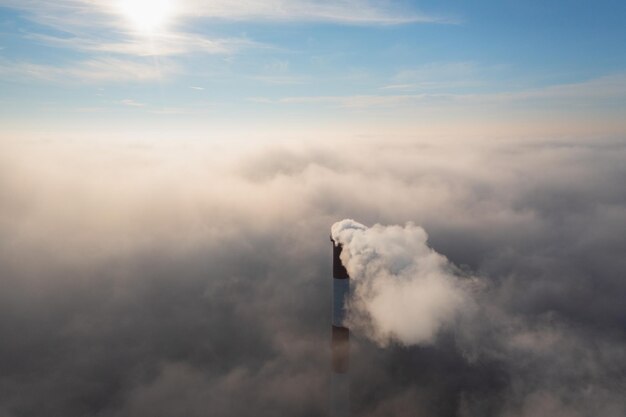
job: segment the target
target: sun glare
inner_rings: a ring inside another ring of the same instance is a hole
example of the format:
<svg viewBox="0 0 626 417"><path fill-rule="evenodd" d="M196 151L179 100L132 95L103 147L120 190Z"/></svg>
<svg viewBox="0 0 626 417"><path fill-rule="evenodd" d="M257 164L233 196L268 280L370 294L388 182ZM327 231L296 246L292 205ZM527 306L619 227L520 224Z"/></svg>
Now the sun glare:
<svg viewBox="0 0 626 417"><path fill-rule="evenodd" d="M147 34L152 34L164 29L171 19L174 13L173 0L122 0L118 3L122 13L130 22L136 31Z"/></svg>

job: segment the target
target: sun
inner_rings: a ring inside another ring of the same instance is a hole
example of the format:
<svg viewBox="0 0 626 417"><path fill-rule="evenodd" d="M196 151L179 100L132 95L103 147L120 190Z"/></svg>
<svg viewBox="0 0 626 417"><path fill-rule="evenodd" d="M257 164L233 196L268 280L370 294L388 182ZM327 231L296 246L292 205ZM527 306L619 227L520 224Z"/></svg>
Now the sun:
<svg viewBox="0 0 626 417"><path fill-rule="evenodd" d="M174 13L173 0L120 0L118 4L122 15L126 18L137 32L147 34L153 34L164 29L173 17Z"/></svg>

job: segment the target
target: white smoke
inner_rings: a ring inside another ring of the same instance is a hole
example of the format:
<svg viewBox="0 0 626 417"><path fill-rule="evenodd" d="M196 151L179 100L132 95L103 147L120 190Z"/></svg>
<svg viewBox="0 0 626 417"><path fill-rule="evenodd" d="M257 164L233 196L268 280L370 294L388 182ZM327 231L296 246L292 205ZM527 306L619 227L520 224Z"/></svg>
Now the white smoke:
<svg viewBox="0 0 626 417"><path fill-rule="evenodd" d="M334 223L331 230L333 240L343 245L341 259L351 278L351 295L348 301L348 311L347 326L361 332L382 346L394 341L406 345L433 343L439 330L453 324L456 318L471 311L472 299L467 283L459 276L457 268L444 256L431 249L427 243L427 234L422 228L410 223L403 226L384 226L377 224L369 228L350 219Z"/></svg>

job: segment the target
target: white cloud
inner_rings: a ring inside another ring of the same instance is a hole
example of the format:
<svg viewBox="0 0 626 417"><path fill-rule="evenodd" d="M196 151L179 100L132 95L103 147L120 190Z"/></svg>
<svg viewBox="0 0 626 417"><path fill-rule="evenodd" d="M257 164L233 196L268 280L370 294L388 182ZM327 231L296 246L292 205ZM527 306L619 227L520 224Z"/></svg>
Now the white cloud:
<svg viewBox="0 0 626 417"><path fill-rule="evenodd" d="M120 101L120 103L126 106L133 107L145 107L145 104L138 102L132 99L124 99Z"/></svg>
<svg viewBox="0 0 626 417"><path fill-rule="evenodd" d="M44 64L36 64L22 61L12 62L4 60L0 62L0 75L16 79L34 79L59 82L73 81L88 82L98 82L155 81L160 80L178 71L176 66L167 62L161 62L158 66L151 62L143 62L134 60L111 58L97 58L59 66Z"/></svg>
<svg viewBox="0 0 626 417"><path fill-rule="evenodd" d="M614 74L576 83L562 84L518 92L502 93L498 94L486 95L497 101L504 101L523 100L540 98L553 99L568 99L573 98L596 99L622 97L626 97L626 74ZM470 95L469 98L474 97Z"/></svg>
<svg viewBox="0 0 626 417"><path fill-rule="evenodd" d="M455 20L448 17L431 15L400 7L393 7L387 2L368 0L324 0L320 1L308 0L244 0L240 1L222 0L180 0L176 2L175 11L179 18L190 17L220 18L225 20L254 21L262 20L275 21L305 21L332 22L345 24L386 25L414 23L455 23ZM35 0L0 0L0 5L27 11L31 17L41 23L67 29L67 25L84 28L94 23L113 26L124 24L114 3L107 0L58 0L54 2L46 2Z"/></svg>
<svg viewBox="0 0 626 417"><path fill-rule="evenodd" d="M214 0L210 1L196 0L191 0L186 3L200 15L217 18L239 20L307 21L322 21L349 24L381 24L432 23L453 23L452 19L424 14L409 10L389 7L389 2L342 0L329 1L295 0L247 0L235 2L227 0Z"/></svg>
<svg viewBox="0 0 626 417"><path fill-rule="evenodd" d="M514 92L508 92L473 94L437 93L409 94L384 94L329 96L295 96L272 99L260 97L251 98L250 101L278 104L325 104L338 107L349 108L412 106L422 105L487 104L500 104L520 102L547 101L566 101L570 104L581 104L619 98L626 98L626 74L616 74L576 83L556 85ZM412 84L401 84L382 87L386 90L394 90L403 91L411 88Z"/></svg>
<svg viewBox="0 0 626 417"><path fill-rule="evenodd" d="M53 2L37 0L0 0L0 6L20 10L22 17L56 30L62 34L22 33L27 39L55 47L90 53L94 58L71 66L55 66L27 63L11 63L9 68L0 68L1 73L14 76L53 80L74 79L96 81L158 80L173 72L170 68L158 68L152 65L116 58L120 56L174 56L194 53L217 54L233 54L245 48L266 48L267 46L243 37L227 38L218 38L188 31L184 26L190 19L217 19L231 21L261 21L284 22L301 21L359 25L389 25L413 23L450 23L449 19L419 13L409 9L393 6L386 2L367 0L360 1L352 0L245 0L241 1L219 0L177 0L169 23L150 35L141 33L123 13L117 2L108 0L58 0ZM268 84L301 84L302 78L281 74L261 74L255 79Z"/></svg>
<svg viewBox="0 0 626 417"><path fill-rule="evenodd" d="M428 98L426 94L418 95L358 95L336 96L297 96L274 99L259 97L253 97L248 99L249 101L262 103L275 104L324 104L338 107L349 108L386 107L391 107L418 101L418 100Z"/></svg>
<svg viewBox="0 0 626 417"><path fill-rule="evenodd" d="M399 71L394 77L397 81L426 82L430 82L434 80L449 79L466 79L477 74L480 68L473 62L462 61L458 62L433 62L416 67Z"/></svg>
<svg viewBox="0 0 626 417"><path fill-rule="evenodd" d="M152 81L162 79L167 74L174 72L174 68L169 64L161 62L157 67L154 63L147 63L128 60L110 58L108 59L96 59L83 62L77 68L70 70L70 74L72 74L78 78L89 80L110 80L125 81L129 80L138 81Z"/></svg>
<svg viewBox="0 0 626 417"><path fill-rule="evenodd" d="M226 54L233 53L243 48L261 45L252 41L240 38L222 39L209 39L198 35L182 33L160 33L149 38L137 36L130 36L126 39L114 40L101 39L79 36L66 38L37 34L28 35L29 38L51 46L94 52L141 56L156 56L181 55L196 52L201 52L209 54Z"/></svg>
<svg viewBox="0 0 626 417"><path fill-rule="evenodd" d="M305 82L307 78L299 76L281 75L259 75L251 77L253 79L261 82L266 84L279 85L286 85L301 84Z"/></svg>
<svg viewBox="0 0 626 417"><path fill-rule="evenodd" d="M488 67L480 66L473 62L459 61L461 62L433 62L415 67L402 69L395 74L389 84L381 87L381 90L413 92L416 91L433 91L442 92L458 90L460 88L474 87L486 84L486 79L490 73L500 70L502 67Z"/></svg>
<svg viewBox="0 0 626 417"><path fill-rule="evenodd" d="M188 3L179 2L181 9L173 16L179 20L176 25L165 26L149 36L140 32L125 18L114 2L98 0L60 0L56 2L0 0L0 5L23 11L24 17L39 24L53 28L66 36L35 33L24 33L25 38L52 46L96 53L141 56L156 56L179 55L192 53L225 54L235 53L243 48L263 46L245 38L215 38L187 32L179 29L185 17L197 17L196 13L191 10Z"/></svg>
<svg viewBox="0 0 626 417"><path fill-rule="evenodd" d="M411 91L415 89L417 85L413 84L392 84L381 87L381 90L404 91Z"/></svg>
<svg viewBox="0 0 626 417"><path fill-rule="evenodd" d="M235 21L263 21L286 22L295 21L328 22L357 25L389 25L413 23L450 23L450 19L422 14L409 10L391 7L386 3L371 1L339 0L332 1L292 0L252 0L242 1L210 0L178 0L175 4L170 23L148 37L139 32L123 14L116 2L101 0L59 0L52 2L33 0L0 0L0 5L23 11L26 18L64 33L74 35L69 37L56 37L38 34L26 35L54 46L98 52L139 55L177 55L195 52L216 53L232 53L244 47L261 46L247 39L219 39L182 31L186 20L202 18Z"/></svg>

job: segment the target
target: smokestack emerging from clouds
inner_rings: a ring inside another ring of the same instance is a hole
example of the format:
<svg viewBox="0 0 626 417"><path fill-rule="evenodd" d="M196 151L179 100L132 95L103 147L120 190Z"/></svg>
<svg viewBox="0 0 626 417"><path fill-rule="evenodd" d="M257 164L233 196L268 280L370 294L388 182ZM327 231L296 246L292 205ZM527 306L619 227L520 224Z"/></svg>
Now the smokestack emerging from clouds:
<svg viewBox="0 0 626 417"><path fill-rule="evenodd" d="M370 228L348 219L334 224L331 231L335 254L341 267L334 268L334 272L341 274L345 265L345 276L351 276L352 290L349 297L349 310L344 319L345 309L340 309L342 324L360 331L381 345L394 341L407 345L432 343L439 330L453 323L458 314L465 311L471 303L470 294L456 273L456 268L442 255L427 246L427 234L422 228L409 223L405 227L375 225ZM340 294L342 286L336 286L335 293ZM341 283L341 278L333 280Z"/></svg>
<svg viewBox="0 0 626 417"><path fill-rule="evenodd" d="M345 303L349 295L350 289L349 275L341 260L342 245L333 241L333 292L332 315L332 363L333 371L337 373L347 373L349 365L349 330L345 325L346 311L346 307Z"/></svg>
<svg viewBox="0 0 626 417"><path fill-rule="evenodd" d="M350 278L346 269L341 260L342 245L334 241L331 236L333 254L332 315L332 340L331 344L332 352L332 367L333 373L331 381L331 416L345 416L349 415L349 376L348 378L350 345L349 343L350 335L349 329L345 326L346 312L346 302L349 296L350 290Z"/></svg>

